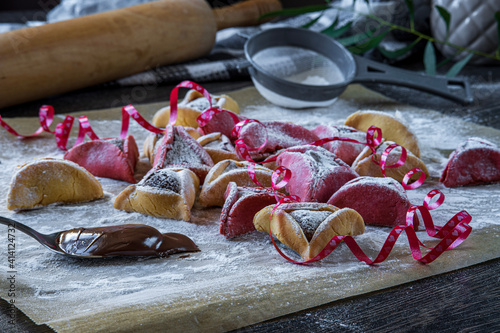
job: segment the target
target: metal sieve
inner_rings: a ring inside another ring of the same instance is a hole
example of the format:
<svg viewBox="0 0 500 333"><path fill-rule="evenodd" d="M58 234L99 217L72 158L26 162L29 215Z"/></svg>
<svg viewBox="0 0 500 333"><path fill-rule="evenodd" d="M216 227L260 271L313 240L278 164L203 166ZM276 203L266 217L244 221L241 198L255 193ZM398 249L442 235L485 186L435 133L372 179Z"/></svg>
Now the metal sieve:
<svg viewBox="0 0 500 333"><path fill-rule="evenodd" d="M331 105L350 83L381 83L397 85L421 90L463 104L467 104L473 101L468 81L464 79L439 76L432 76L393 67L351 54L346 48L333 39L321 33L306 29L285 27L266 30L251 37L245 44L245 55L251 65L249 71L255 86L264 98L275 104L290 108L301 108Z"/></svg>

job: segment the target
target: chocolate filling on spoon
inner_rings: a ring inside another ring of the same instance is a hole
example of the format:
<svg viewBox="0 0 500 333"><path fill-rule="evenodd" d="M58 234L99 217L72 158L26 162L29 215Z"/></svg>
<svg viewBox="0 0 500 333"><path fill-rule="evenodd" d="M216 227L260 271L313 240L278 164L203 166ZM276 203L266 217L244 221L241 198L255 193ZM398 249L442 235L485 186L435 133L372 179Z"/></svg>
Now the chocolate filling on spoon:
<svg viewBox="0 0 500 333"><path fill-rule="evenodd" d="M77 228L61 232L58 237L57 242L60 249L67 254L78 256L96 256L103 257L123 255L124 256L159 256L161 257L176 253L189 252L196 252L200 250L191 239L184 235L177 233L168 233L162 234L156 229L147 225L135 224L93 228Z"/></svg>

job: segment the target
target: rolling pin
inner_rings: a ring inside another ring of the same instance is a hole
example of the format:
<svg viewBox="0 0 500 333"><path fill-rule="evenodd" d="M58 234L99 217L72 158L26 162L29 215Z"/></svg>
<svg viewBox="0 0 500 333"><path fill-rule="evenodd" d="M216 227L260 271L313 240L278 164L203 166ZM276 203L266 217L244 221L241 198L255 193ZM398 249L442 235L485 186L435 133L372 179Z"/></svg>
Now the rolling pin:
<svg viewBox="0 0 500 333"><path fill-rule="evenodd" d="M22 29L0 34L0 108L22 103L111 81L160 66L196 59L209 53L215 42L216 31L227 27L255 25L262 14L281 9L280 0L249 0L213 10L205 0L162 0L35 27Z"/></svg>

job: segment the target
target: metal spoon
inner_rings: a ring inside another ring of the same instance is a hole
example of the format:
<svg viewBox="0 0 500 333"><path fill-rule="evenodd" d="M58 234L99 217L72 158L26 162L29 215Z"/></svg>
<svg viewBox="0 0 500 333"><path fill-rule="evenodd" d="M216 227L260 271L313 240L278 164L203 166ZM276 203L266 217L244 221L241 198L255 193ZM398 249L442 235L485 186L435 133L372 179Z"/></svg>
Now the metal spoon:
<svg viewBox="0 0 500 333"><path fill-rule="evenodd" d="M12 227L25 233L53 252L73 257L97 258L115 256L158 256L162 257L171 254L183 252L197 252L199 250L195 243L188 237L184 235L176 233L161 233L156 229L147 225L137 224L130 224L93 228L79 228L48 234L42 234L27 226L11 219L0 216L0 223Z"/></svg>
<svg viewBox="0 0 500 333"><path fill-rule="evenodd" d="M50 250L57 253L62 254L73 256L69 254L62 251L59 247L57 240L61 232L58 232L50 234L42 234L38 232L24 224L8 218L0 216L0 224L3 224L21 231L30 236L36 240L41 244Z"/></svg>

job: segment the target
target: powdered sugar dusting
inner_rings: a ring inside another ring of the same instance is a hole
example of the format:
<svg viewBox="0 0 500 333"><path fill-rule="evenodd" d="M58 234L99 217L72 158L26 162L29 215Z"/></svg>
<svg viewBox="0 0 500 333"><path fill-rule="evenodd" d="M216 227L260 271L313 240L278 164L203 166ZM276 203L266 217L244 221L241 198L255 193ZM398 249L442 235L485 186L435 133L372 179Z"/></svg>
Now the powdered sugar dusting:
<svg viewBox="0 0 500 333"><path fill-rule="evenodd" d="M359 186L367 190L372 187L375 193L366 193L367 196L373 195L377 195L376 190L381 187L384 187L393 189L395 193L398 193L402 199L407 200L406 192L401 184L392 178L386 177L375 177L363 176L354 179L346 183L344 186Z"/></svg>
<svg viewBox="0 0 500 333"><path fill-rule="evenodd" d="M107 139L102 139L103 141L111 143L118 147L122 152L124 149L124 139L118 138L105 138Z"/></svg>
<svg viewBox="0 0 500 333"><path fill-rule="evenodd" d="M295 210L289 213L293 218L301 227L308 241L310 241L318 227L326 218L333 213L329 211L321 211L299 210Z"/></svg>
<svg viewBox="0 0 500 333"><path fill-rule="evenodd" d="M191 223L124 212L113 208L114 197L130 184L122 181L99 178L105 192L104 198L91 203L68 205L52 205L28 212L14 213L6 209L6 196L0 197L0 214L27 224L43 234L80 227L95 227L131 223L147 224L163 232L178 232L187 235L200 247L201 252L184 257L178 255L167 258L111 258L107 260L76 260L49 252L34 240L17 231L16 238L17 287L23 290L16 298L16 304L39 323L48 323L59 331L66 332L74 331L78 318L87 324L89 319L102 326L113 325L112 311L122 311L133 319L134 329L140 329L152 315L163 318L165 330L176 331L181 323L199 330L195 320L210 311L223 308L229 320L216 315L202 324L208 327L229 330L274 316L292 312L463 267L499 256L500 214L497 201L500 194L500 184L447 189L437 181L443 162L465 137L480 136L499 145L499 132L430 111L402 106L373 95L348 90L332 107L311 109L306 112L281 108L269 104L251 88L230 94L240 105L244 116L261 120L292 121L310 129L320 124L341 125L348 115L360 109L379 109L385 112L393 112L397 109L404 113L421 144L422 158L432 176L420 189L406 192L412 203L420 204L428 191L436 187L447 196L441 207L431 212L436 224L442 225L458 211L465 209L472 215L473 233L459 248L449 251L427 268L411 258L404 235L397 243L388 259L374 268L357 261L347 247L342 244L322 262L305 267L288 263L274 249L268 234L255 232L229 241L219 234L220 208L194 208ZM53 137L47 136L30 140L19 140L0 129L0 188L8 188L15 166L30 160L48 156L62 158L63 153L56 148ZM367 226L365 234L354 237L371 258L375 258L391 229ZM111 120L101 120L102 113L88 115L94 130L102 138L120 133L120 109ZM148 133L132 121L130 131L140 147ZM141 108L141 114L150 120L157 109L157 105ZM7 300L8 281L0 280L0 295ZM417 234L426 245L436 243L422 231ZM288 249L280 247L286 254L299 261L298 256ZM0 262L0 269L7 272L7 259ZM14 127L29 120L8 123ZM38 127L37 118L30 120Z"/></svg>
<svg viewBox="0 0 500 333"><path fill-rule="evenodd" d="M244 161L237 162L233 160L229 160L229 162L224 169L221 174L235 172L233 171L240 172L248 167L248 162Z"/></svg>
<svg viewBox="0 0 500 333"><path fill-rule="evenodd" d="M180 164L197 165L202 164L202 160L198 153L192 149L189 145L185 143L181 136L176 133L175 132L171 150L167 153L168 163L171 164Z"/></svg>
<svg viewBox="0 0 500 333"><path fill-rule="evenodd" d="M337 161L336 160L334 155L329 153L327 150L321 148L320 150L309 150L305 152L314 162L313 164L315 168L316 174L315 172L314 183L313 185L316 189L319 183L323 182L325 178L330 176L338 170L343 169L339 167L343 166L349 168L349 166L345 165L341 160ZM338 164L340 161L343 165Z"/></svg>
<svg viewBox="0 0 500 333"><path fill-rule="evenodd" d="M194 100L187 103L186 102L186 107L188 107L200 112L202 112L210 107L209 101L204 97L201 97Z"/></svg>
<svg viewBox="0 0 500 333"><path fill-rule="evenodd" d="M489 141L478 137L471 137L473 138L469 138L464 142L458 146L456 151L459 152L472 149L483 148L498 150L500 153L500 149L496 145Z"/></svg>
<svg viewBox="0 0 500 333"><path fill-rule="evenodd" d="M138 185L145 187L152 187L157 190L166 191L170 191L178 194L181 193L181 183L177 173L171 170L167 169L159 169L152 173L141 181Z"/></svg>

